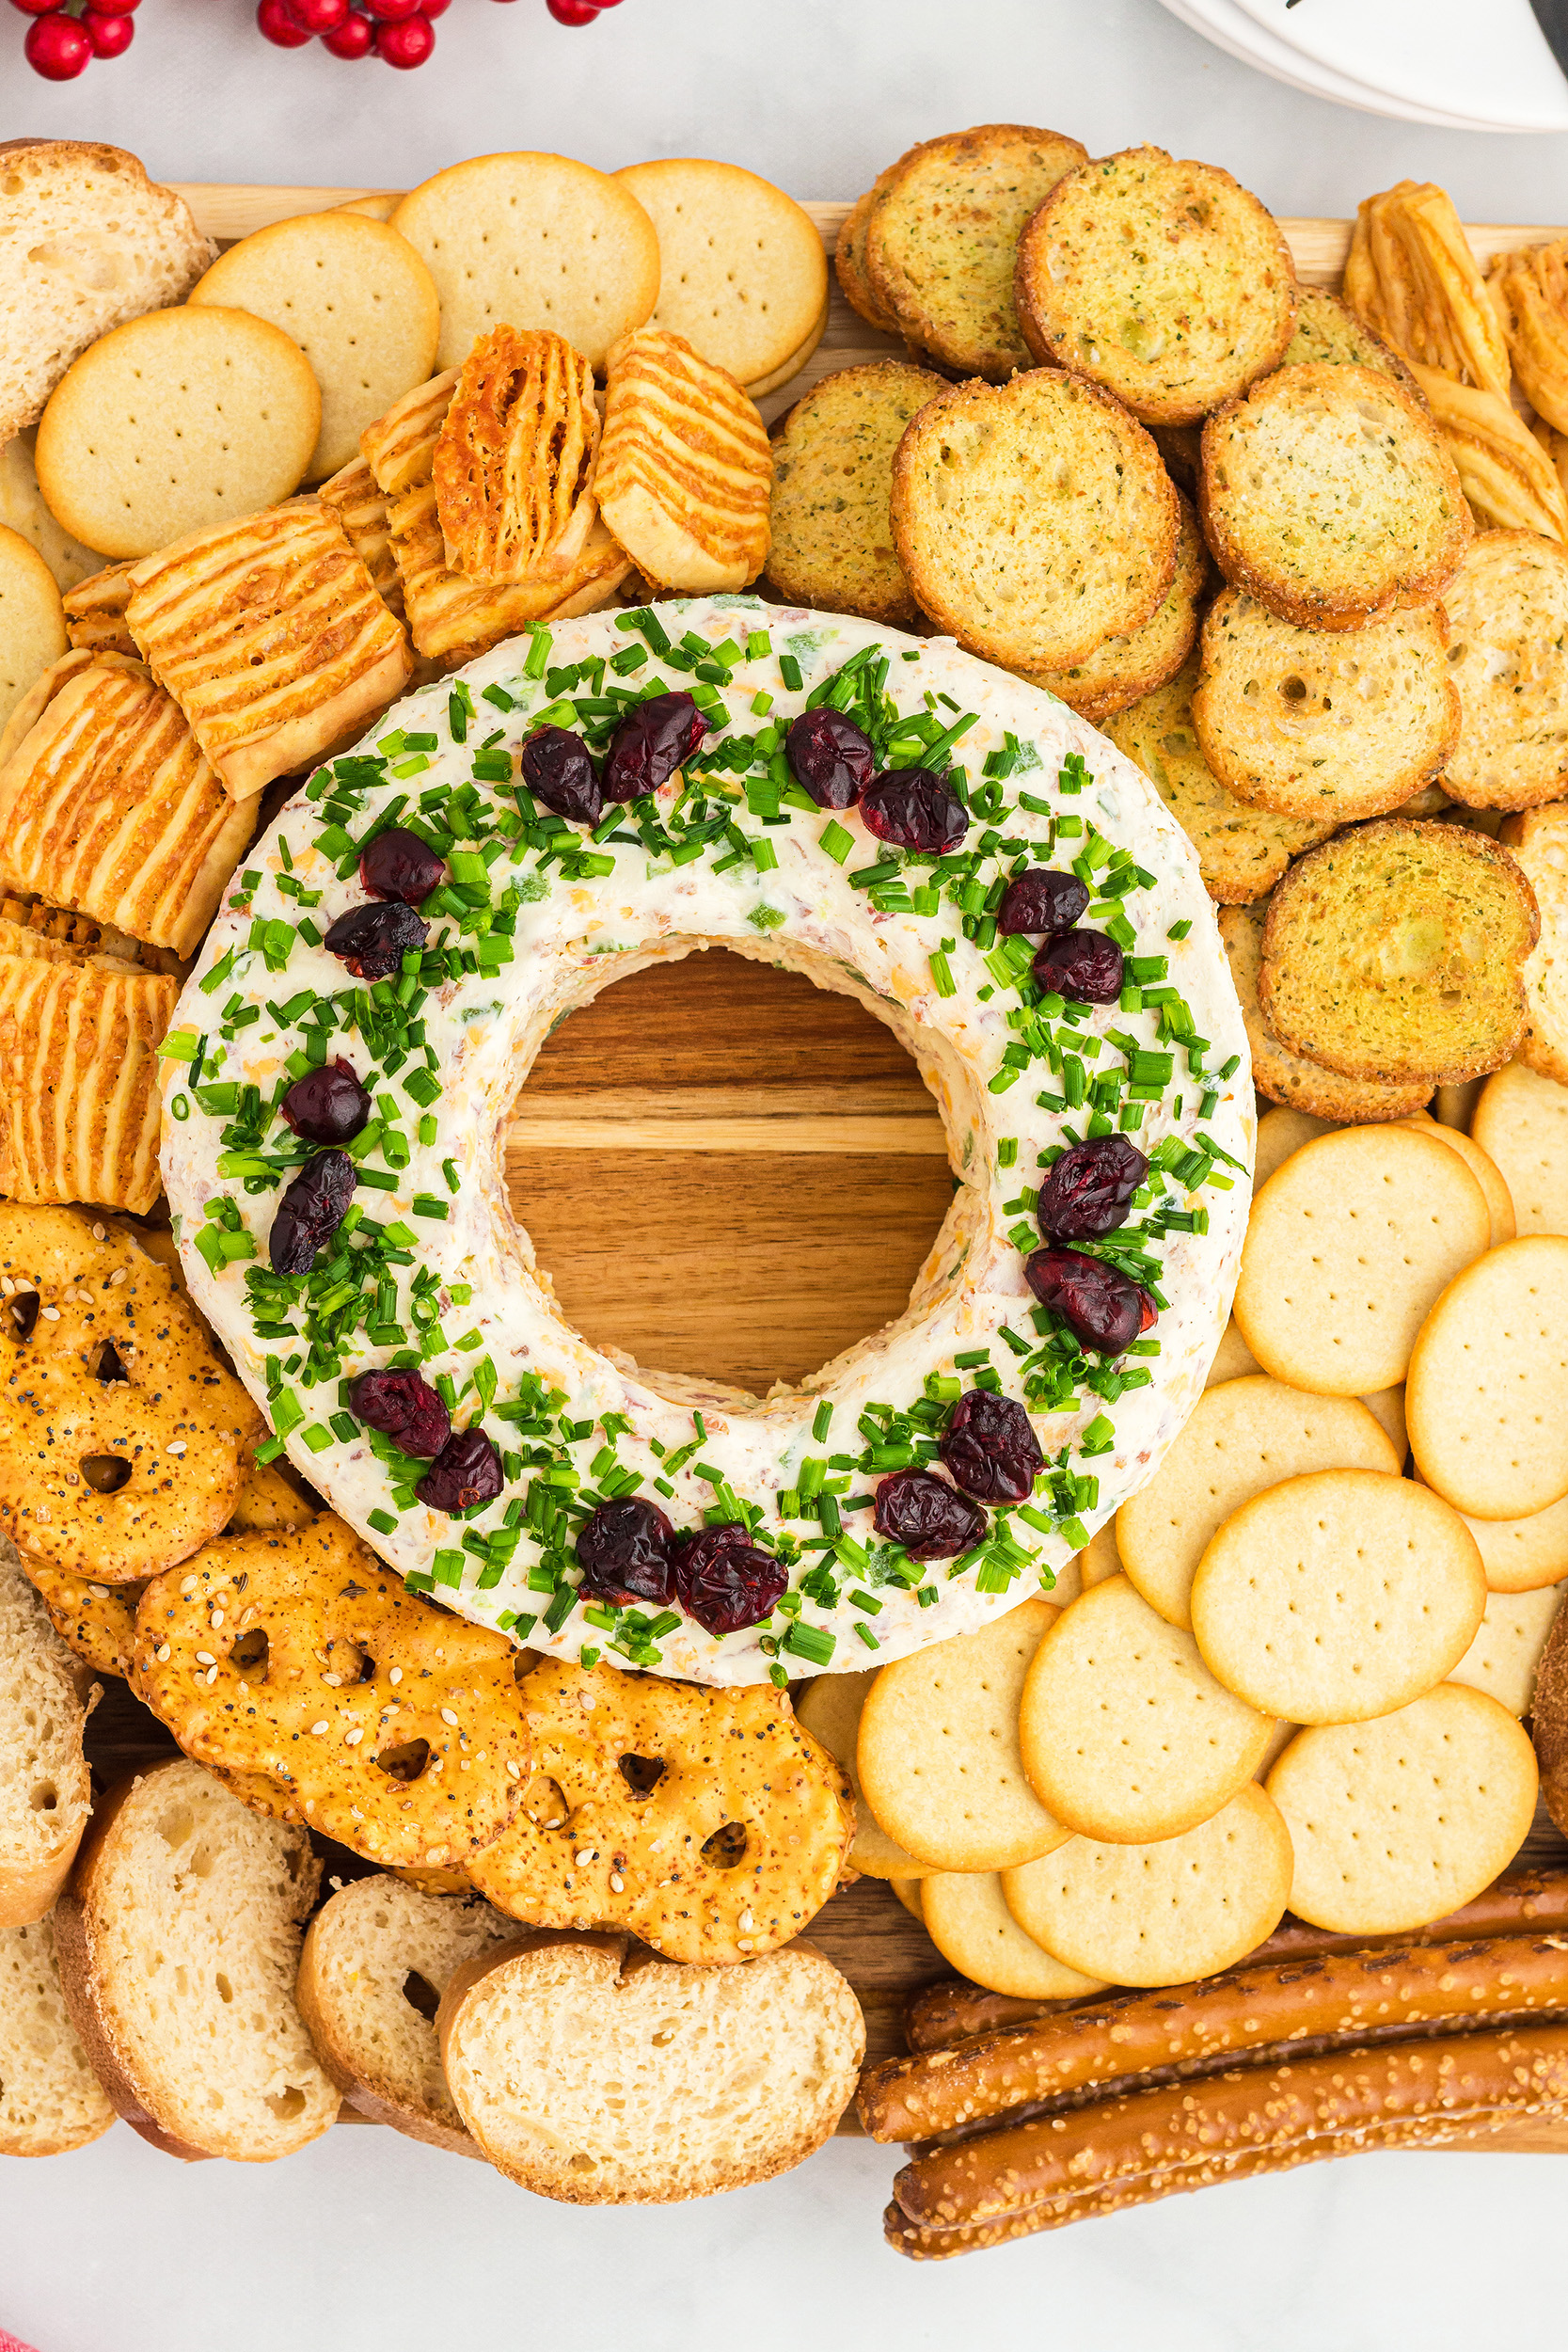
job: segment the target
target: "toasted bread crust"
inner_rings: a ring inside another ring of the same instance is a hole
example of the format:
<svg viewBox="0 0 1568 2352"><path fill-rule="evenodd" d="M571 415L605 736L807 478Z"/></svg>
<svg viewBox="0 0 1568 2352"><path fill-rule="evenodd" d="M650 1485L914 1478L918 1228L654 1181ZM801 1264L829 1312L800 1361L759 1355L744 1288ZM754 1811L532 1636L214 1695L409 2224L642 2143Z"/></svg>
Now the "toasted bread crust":
<svg viewBox="0 0 1568 2352"><path fill-rule="evenodd" d="M1198 507L1211 550L1226 578L1284 618L1306 628L1335 630L1359 628L1401 605L1419 605L1442 596L1473 531L1458 473L1433 422L1397 381L1373 370L1338 362L1280 368L1214 412L1204 425Z"/></svg>
<svg viewBox="0 0 1568 2352"><path fill-rule="evenodd" d="M1056 370L1036 369L995 388L978 381L955 388L923 408L907 428L895 459L891 513L901 566L923 611L971 651L1014 670L1065 669L1085 660L1107 636L1140 629L1163 602L1175 572L1180 520L1176 492L1145 429L1101 388Z"/></svg>
<svg viewBox="0 0 1568 2352"><path fill-rule="evenodd" d="M1452 1085L1497 1069L1512 1056L1527 1024L1522 970L1540 929L1533 891L1515 859L1489 836L1451 824L1386 818L1336 836L1293 866L1273 897L1264 933L1259 992L1262 1014L1282 1043L1346 1077ZM1478 944L1489 959L1483 972L1473 967Z"/></svg>
<svg viewBox="0 0 1568 2352"><path fill-rule="evenodd" d="M1481 531L1470 545L1447 593L1453 646L1451 666L1462 711L1460 738L1447 764L1443 786L1451 798L1472 807L1525 809L1561 799L1568 787L1568 550L1529 530Z"/></svg>
<svg viewBox="0 0 1568 2352"><path fill-rule="evenodd" d="M1299 285L1294 330L1279 364L1285 366L1316 362L1367 366L1397 382L1421 407L1426 405L1424 394L1405 360L1384 338L1359 319L1345 301L1322 287Z"/></svg>
<svg viewBox="0 0 1568 2352"><path fill-rule="evenodd" d="M1190 500L1178 490L1180 530L1175 571L1166 596L1148 621L1132 633L1108 637L1082 662L1068 670L1025 673L1096 725L1166 684L1185 663L1198 632L1199 601L1209 579L1209 557Z"/></svg>
<svg viewBox="0 0 1568 2352"><path fill-rule="evenodd" d="M1430 1098L1432 1087L1424 1081L1387 1085L1345 1077L1291 1051L1272 1033L1258 1000L1266 910L1257 906L1224 908L1218 921L1246 1026L1255 1085L1267 1099L1335 1122L1368 1124L1405 1120L1419 1111Z"/></svg>
<svg viewBox="0 0 1568 2352"><path fill-rule="evenodd" d="M1295 312L1295 272L1284 234L1260 202L1219 167L1175 159L1157 146L1139 146L1083 165L1057 182L1018 240L1014 288L1024 339L1037 360L1064 367L1103 386L1147 422L1191 425L1277 364L1292 334Z"/></svg>
<svg viewBox="0 0 1568 2352"><path fill-rule="evenodd" d="M919 622L920 612L898 565L888 517L893 460L902 432L920 407L947 389L943 379L909 362L890 359L839 372L819 380L773 428L774 475L766 577L785 599L904 628Z"/></svg>
<svg viewBox="0 0 1568 2352"><path fill-rule="evenodd" d="M872 188L857 199L841 226L834 251L834 268L839 287L850 308L867 324L881 332L894 336L901 332L896 317L879 301L865 274L865 237L871 211L878 195L895 167L880 174Z"/></svg>

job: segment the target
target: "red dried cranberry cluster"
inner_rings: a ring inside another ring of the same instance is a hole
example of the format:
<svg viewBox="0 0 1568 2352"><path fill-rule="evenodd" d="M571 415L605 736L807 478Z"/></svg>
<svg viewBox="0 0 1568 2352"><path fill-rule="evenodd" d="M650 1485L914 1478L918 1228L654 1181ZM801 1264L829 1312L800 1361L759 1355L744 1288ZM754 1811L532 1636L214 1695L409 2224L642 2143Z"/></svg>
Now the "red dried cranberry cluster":
<svg viewBox="0 0 1568 2352"><path fill-rule="evenodd" d="M12 5L32 20L23 46L27 61L40 77L61 83L77 77L95 57L114 58L127 51L135 35L134 12L140 0L12 0Z"/></svg>

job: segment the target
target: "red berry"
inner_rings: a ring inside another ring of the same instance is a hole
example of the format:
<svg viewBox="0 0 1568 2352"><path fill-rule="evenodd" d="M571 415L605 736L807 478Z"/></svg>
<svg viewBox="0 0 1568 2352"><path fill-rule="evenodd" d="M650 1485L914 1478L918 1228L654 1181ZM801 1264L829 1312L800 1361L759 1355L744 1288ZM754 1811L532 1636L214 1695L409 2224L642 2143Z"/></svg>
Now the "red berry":
<svg viewBox="0 0 1568 2352"><path fill-rule="evenodd" d="M140 0L85 0L88 12L113 16L132 14L140 5Z"/></svg>
<svg viewBox="0 0 1568 2352"><path fill-rule="evenodd" d="M433 21L444 14L451 4L451 0L420 0L420 11L427 20Z"/></svg>
<svg viewBox="0 0 1568 2352"><path fill-rule="evenodd" d="M65 15L53 13L36 18L24 40L24 55L36 72L52 81L63 82L79 76L90 60L93 52L87 37L76 21Z"/></svg>
<svg viewBox="0 0 1568 2352"><path fill-rule="evenodd" d="M59 0L12 0L12 5L23 12L36 17L55 12L59 5Z"/></svg>
<svg viewBox="0 0 1568 2352"><path fill-rule="evenodd" d="M598 0L546 0L546 8L556 21L567 26L584 25L594 21L599 12Z"/></svg>
<svg viewBox="0 0 1568 2352"><path fill-rule="evenodd" d="M359 13L351 13L345 19L340 29L325 36L324 45L333 56L347 60L360 59L370 55L373 44L374 33L371 20Z"/></svg>
<svg viewBox="0 0 1568 2352"><path fill-rule="evenodd" d="M387 24L399 24L406 22L421 12L421 0L364 0L364 4L372 16Z"/></svg>
<svg viewBox="0 0 1568 2352"><path fill-rule="evenodd" d="M135 33L135 18L123 13L109 14L93 11L86 14L81 21L82 28L86 33L95 56L112 59L121 55L130 47Z"/></svg>
<svg viewBox="0 0 1568 2352"><path fill-rule="evenodd" d="M289 13L301 29L313 36L324 36L339 30L350 15L350 0L285 0Z"/></svg>
<svg viewBox="0 0 1568 2352"><path fill-rule="evenodd" d="M259 29L267 40L282 48L293 49L307 45L313 37L297 23L283 0L261 0L257 11L257 22Z"/></svg>
<svg viewBox="0 0 1568 2352"><path fill-rule="evenodd" d="M423 64L433 52L436 40L434 29L421 16L415 16L405 22L381 24L375 35L375 53L384 61L397 68L407 70Z"/></svg>

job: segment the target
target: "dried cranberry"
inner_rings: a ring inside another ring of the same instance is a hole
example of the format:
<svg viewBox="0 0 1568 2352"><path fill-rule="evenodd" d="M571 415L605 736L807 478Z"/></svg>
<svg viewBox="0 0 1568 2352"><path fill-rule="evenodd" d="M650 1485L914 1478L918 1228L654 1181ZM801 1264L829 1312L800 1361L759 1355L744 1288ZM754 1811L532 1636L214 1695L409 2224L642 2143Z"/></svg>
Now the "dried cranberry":
<svg viewBox="0 0 1568 2352"><path fill-rule="evenodd" d="M1035 867L1009 882L996 917L1000 933L1053 937L1076 926L1089 903L1089 892L1075 874L1048 867Z"/></svg>
<svg viewBox="0 0 1568 2352"><path fill-rule="evenodd" d="M1121 1352L1152 1321L1151 1303L1140 1287L1107 1263L1072 1249L1048 1247L1031 1254L1024 1265L1025 1279L1040 1303L1061 1316L1081 1346L1112 1355Z"/></svg>
<svg viewBox="0 0 1568 2352"><path fill-rule="evenodd" d="M392 1438L405 1455L429 1460L439 1454L451 1437L450 1413L440 1395L415 1372L408 1370L372 1370L355 1378L348 1392L351 1410L362 1422Z"/></svg>
<svg viewBox="0 0 1568 2352"><path fill-rule="evenodd" d="M306 1140L322 1145L348 1142L363 1129L369 1118L372 1101L348 1061L341 1057L329 1064L313 1069L289 1088L279 1107L287 1124Z"/></svg>
<svg viewBox="0 0 1568 2352"><path fill-rule="evenodd" d="M389 827L376 834L366 846L360 857L359 873L362 885L377 899L417 906L446 878L446 864L425 841L406 828Z"/></svg>
<svg viewBox="0 0 1568 2352"><path fill-rule="evenodd" d="M889 771L863 789L859 810L868 830L879 839L922 852L947 852L963 841L970 823L966 810L942 777L922 769Z"/></svg>
<svg viewBox="0 0 1568 2352"><path fill-rule="evenodd" d="M1051 939L1036 955L1032 966L1034 977L1042 989L1085 1003L1111 1003L1119 999L1123 977L1123 951L1107 934L1089 929L1071 929Z"/></svg>
<svg viewBox="0 0 1568 2352"><path fill-rule="evenodd" d="M857 724L837 709L823 706L804 711L789 727L784 746L787 762L798 782L822 808L843 809L852 806L875 772L875 757L870 739Z"/></svg>
<svg viewBox="0 0 1568 2352"><path fill-rule="evenodd" d="M1025 1408L1016 1400L986 1390L973 1389L959 1399L940 1446L941 1458L963 1491L984 1502L1014 1503L1027 1500L1045 1461Z"/></svg>
<svg viewBox="0 0 1568 2352"><path fill-rule="evenodd" d="M1148 1173L1148 1161L1125 1135L1116 1134L1089 1139L1068 1150L1053 1163L1040 1187L1037 1214L1041 1232L1049 1239L1098 1238L1119 1228L1126 1220L1132 1196Z"/></svg>
<svg viewBox="0 0 1568 2352"><path fill-rule="evenodd" d="M452 1514L493 1501L503 1491L504 1480L501 1460L491 1439L480 1429L471 1428L450 1437L414 1490L419 1499L432 1508Z"/></svg>
<svg viewBox="0 0 1568 2352"><path fill-rule="evenodd" d="M520 757L521 780L527 789L553 814L589 827L596 825L603 812L603 795L598 776L582 738L571 731L555 725L538 729L525 741Z"/></svg>
<svg viewBox="0 0 1568 2352"><path fill-rule="evenodd" d="M971 1549L984 1537L988 1523L986 1515L973 1501L929 1470L907 1470L884 1478L877 1488L874 1522L877 1534L901 1545L913 1560L929 1561L952 1557Z"/></svg>
<svg viewBox="0 0 1568 2352"><path fill-rule="evenodd" d="M330 926L324 940L328 950L343 960L352 975L372 982L400 971L404 951L424 947L429 927L412 907L397 901L373 903L349 910Z"/></svg>
<svg viewBox="0 0 1568 2352"><path fill-rule="evenodd" d="M751 1544L746 1530L734 1522L703 1530L678 1545L674 1558L675 1583L682 1607L708 1631L718 1637L743 1629L770 1614L788 1580L783 1565L772 1555Z"/></svg>
<svg viewBox="0 0 1568 2352"><path fill-rule="evenodd" d="M666 1607L673 1595L673 1530L666 1515L649 1501L630 1496L598 1505L577 1534L576 1551L583 1571L580 1592L626 1607L641 1601Z"/></svg>
<svg viewBox="0 0 1568 2352"><path fill-rule="evenodd" d="M333 1237L345 1214L357 1181L356 1164L341 1150L329 1150L314 1155L284 1189L275 1213L269 1239L270 1261L275 1273L298 1274L310 1272L319 1250Z"/></svg>
<svg viewBox="0 0 1568 2352"><path fill-rule="evenodd" d="M603 773L602 793L607 802L625 803L654 792L663 786L702 741L708 724L689 694L680 691L650 698L630 710L613 737Z"/></svg>

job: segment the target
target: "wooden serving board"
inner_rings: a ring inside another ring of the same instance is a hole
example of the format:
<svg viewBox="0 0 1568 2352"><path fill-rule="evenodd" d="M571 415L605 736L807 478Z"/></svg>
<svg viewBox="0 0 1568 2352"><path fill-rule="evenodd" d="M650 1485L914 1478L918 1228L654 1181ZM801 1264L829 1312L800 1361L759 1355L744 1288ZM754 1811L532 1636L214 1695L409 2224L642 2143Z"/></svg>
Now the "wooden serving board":
<svg viewBox="0 0 1568 2352"><path fill-rule="evenodd" d="M614 1344L645 1363L767 1390L775 1380L795 1381L899 1312L953 1195L942 1126L916 1069L891 1034L858 1004L718 949L618 982L549 1038L516 1104L506 1148L511 1195L568 1318L591 1342ZM810 1931L852 1981L865 2011L872 2058L902 2050L901 2015L910 1994L954 1973L885 1885L867 1879L831 1899ZM181 188L202 228L225 244L299 212L328 209L380 190L199 184ZM172 1740L119 1683L89 1722L88 1754L104 1782L174 1753ZM760 404L769 420L832 371L904 351L850 312L834 283L824 339L800 375ZM1351 235L1347 220L1283 221L1303 280L1337 287ZM1560 232L1544 227L1484 226L1467 231L1481 258ZM1521 1860L1568 1864L1568 1846L1542 1810ZM1489 2149L1568 2151L1568 2127L1484 2140ZM847 202L808 203L831 253ZM328 1869L356 1876L368 1867L340 1851Z"/></svg>

